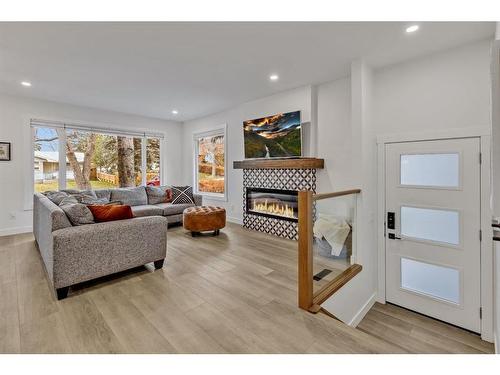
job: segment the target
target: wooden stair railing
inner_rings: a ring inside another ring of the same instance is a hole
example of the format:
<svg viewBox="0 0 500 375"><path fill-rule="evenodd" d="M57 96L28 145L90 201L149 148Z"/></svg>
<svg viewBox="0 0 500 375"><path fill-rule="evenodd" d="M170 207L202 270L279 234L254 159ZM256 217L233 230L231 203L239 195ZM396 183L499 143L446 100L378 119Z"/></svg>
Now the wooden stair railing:
<svg viewBox="0 0 500 375"><path fill-rule="evenodd" d="M332 295L345 285L349 281L362 271L362 266L358 264L354 264L345 270L326 285L313 296L313 305L320 305L323 303Z"/></svg>
<svg viewBox="0 0 500 375"><path fill-rule="evenodd" d="M362 271L362 266L358 264L353 264L332 280L316 293L313 292L313 206L315 201L323 199L331 198L360 193L360 188L336 192L321 194L314 194L310 191L299 191L298 196L298 208L299 212L298 229L298 303L299 307L312 313L317 313L321 311L334 318L332 314L323 309L320 305L323 303L359 273Z"/></svg>
<svg viewBox="0 0 500 375"><path fill-rule="evenodd" d="M310 191L299 191L298 196L298 284L298 292L299 290L298 301L299 307L305 310L309 310L312 305L313 297L313 225L312 221L313 193Z"/></svg>

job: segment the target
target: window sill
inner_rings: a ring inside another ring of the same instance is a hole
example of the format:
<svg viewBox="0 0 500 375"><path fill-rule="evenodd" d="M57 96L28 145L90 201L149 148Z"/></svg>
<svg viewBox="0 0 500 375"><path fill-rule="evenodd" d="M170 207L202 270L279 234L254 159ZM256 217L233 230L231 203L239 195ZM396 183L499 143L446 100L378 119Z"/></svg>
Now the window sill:
<svg viewBox="0 0 500 375"><path fill-rule="evenodd" d="M200 192L196 192L193 194L201 195L202 197L207 199L221 201L226 202L228 201L227 196L218 195L207 193Z"/></svg>

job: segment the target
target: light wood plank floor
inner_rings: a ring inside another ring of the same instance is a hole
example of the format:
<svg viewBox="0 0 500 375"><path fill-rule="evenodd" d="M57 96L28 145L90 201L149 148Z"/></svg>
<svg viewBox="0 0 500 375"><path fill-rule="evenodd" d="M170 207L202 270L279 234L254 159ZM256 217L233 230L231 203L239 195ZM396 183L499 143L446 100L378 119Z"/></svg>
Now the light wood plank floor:
<svg viewBox="0 0 500 375"><path fill-rule="evenodd" d="M473 353L494 351L492 345L482 342L478 336L392 306L376 305L356 330L322 314L313 315L296 308L296 246L294 242L243 229L239 226L231 224L217 237L206 236L193 238L180 227L169 229L167 261L163 269L153 272L152 266L142 267L111 277L87 283L72 289L68 298L57 302L47 281L43 266L31 234L0 238L0 352L7 353L374 353L443 352Z"/></svg>

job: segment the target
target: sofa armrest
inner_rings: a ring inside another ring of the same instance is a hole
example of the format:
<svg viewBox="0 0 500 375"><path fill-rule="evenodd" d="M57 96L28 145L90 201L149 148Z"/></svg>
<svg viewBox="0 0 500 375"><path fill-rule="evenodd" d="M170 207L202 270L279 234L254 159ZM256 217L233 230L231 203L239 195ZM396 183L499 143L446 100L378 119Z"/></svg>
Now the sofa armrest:
<svg viewBox="0 0 500 375"><path fill-rule="evenodd" d="M53 282L55 288L61 288L81 282L121 271L166 258L167 235L168 221L165 217L157 216L152 216L79 226L61 229L53 232Z"/></svg>
<svg viewBox="0 0 500 375"><path fill-rule="evenodd" d="M45 196L39 193L35 193L33 199L33 224L35 237L39 234L38 232L42 230L50 232L60 229L73 226L62 209Z"/></svg>
<svg viewBox="0 0 500 375"><path fill-rule="evenodd" d="M196 206L202 206L203 204L203 196L200 194L193 194L194 201Z"/></svg>
<svg viewBox="0 0 500 375"><path fill-rule="evenodd" d="M72 226L64 211L46 197L39 193L35 193L33 197L33 230L34 236L48 275L51 280L53 279L53 234L52 236L53 231L64 228L69 228Z"/></svg>

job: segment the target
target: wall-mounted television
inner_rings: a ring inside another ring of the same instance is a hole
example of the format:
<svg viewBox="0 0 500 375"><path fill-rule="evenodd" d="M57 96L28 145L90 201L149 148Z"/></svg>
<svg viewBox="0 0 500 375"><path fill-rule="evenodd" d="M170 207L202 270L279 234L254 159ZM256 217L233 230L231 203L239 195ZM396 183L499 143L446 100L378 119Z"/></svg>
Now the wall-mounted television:
<svg viewBox="0 0 500 375"><path fill-rule="evenodd" d="M249 159L258 158L285 158L298 157L302 156L302 142L301 121L300 110L294 112L282 113L257 119L244 121L243 125L244 133L245 158Z"/></svg>

